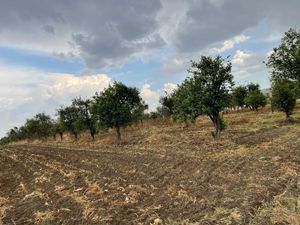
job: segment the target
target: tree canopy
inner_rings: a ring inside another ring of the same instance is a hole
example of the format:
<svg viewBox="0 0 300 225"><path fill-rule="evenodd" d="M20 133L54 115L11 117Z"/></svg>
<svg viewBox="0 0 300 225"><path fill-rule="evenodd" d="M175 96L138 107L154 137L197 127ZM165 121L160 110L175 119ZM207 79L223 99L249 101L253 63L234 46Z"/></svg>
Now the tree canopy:
<svg viewBox="0 0 300 225"><path fill-rule="evenodd" d="M269 57L267 62L267 66L271 69L272 79L274 80L283 79L287 79L296 81L300 82L300 30L291 29L286 32L283 38L279 47L273 49L273 51Z"/></svg>
<svg viewBox="0 0 300 225"><path fill-rule="evenodd" d="M243 107L245 106L245 99L247 95L248 90L247 87L243 86L238 86L234 88L232 92L232 98L233 104L234 106Z"/></svg>
<svg viewBox="0 0 300 225"><path fill-rule="evenodd" d="M71 105L66 107L61 107L58 111L59 121L61 122L63 129L69 132L74 135L75 139L79 138L78 137L78 135L84 128L84 126L82 122L82 118L80 113L80 109L74 106L75 105Z"/></svg>
<svg viewBox="0 0 300 225"><path fill-rule="evenodd" d="M287 118L289 118L292 114L296 104L296 90L295 83L292 82L288 80L278 80L273 83L272 88L272 94L271 103L273 108L279 111L281 111L285 113Z"/></svg>
<svg viewBox="0 0 300 225"><path fill-rule="evenodd" d="M90 134L93 139L94 140L96 132L97 132L97 125L96 116L91 112L92 101L88 99L85 100L80 97L72 100L72 107L76 108L78 113L78 121L76 122L80 123L81 128L89 130Z"/></svg>
<svg viewBox="0 0 300 225"><path fill-rule="evenodd" d="M233 76L231 72L232 63L228 61L220 56L212 57L202 56L198 62L193 61L189 72L193 75L186 79L178 89L176 93L179 97L175 104L175 117L179 115L179 118L188 118L195 119L195 117L201 114L205 114L209 116L215 128L215 132L213 132L213 136L217 138L220 137L220 134L224 127L224 123L221 117L220 112L229 105L230 101L229 91L233 85ZM187 111L185 107L187 107Z"/></svg>
<svg viewBox="0 0 300 225"><path fill-rule="evenodd" d="M145 107L145 104L140 96L139 92L136 88L128 87L120 82L114 82L114 84L105 89L102 93L96 93L96 96L94 96L94 103L92 107L92 111L101 125L107 128L115 128L116 130L117 138L119 141L121 137L120 128L129 124L137 120Z"/></svg>

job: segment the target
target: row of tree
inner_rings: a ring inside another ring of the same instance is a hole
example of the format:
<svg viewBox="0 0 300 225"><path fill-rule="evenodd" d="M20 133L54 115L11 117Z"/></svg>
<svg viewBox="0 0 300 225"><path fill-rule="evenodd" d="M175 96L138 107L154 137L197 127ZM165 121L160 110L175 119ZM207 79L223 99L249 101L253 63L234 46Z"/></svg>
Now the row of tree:
<svg viewBox="0 0 300 225"><path fill-rule="evenodd" d="M119 141L121 137L121 128L133 123L140 122L146 119L167 115L179 122L194 122L199 115L207 115L213 123L215 130L212 134L215 138L219 138L222 131L226 126L221 113L231 108L248 108L252 110L257 110L267 104L267 99L260 89L258 84L251 84L234 88L233 76L231 72L232 65L229 58L202 56L198 62L192 61L191 67L188 71L190 75L170 94L165 96L160 99L161 106L156 111L148 114L144 111L149 108L142 99L137 88L128 87L120 82L115 82L103 91L86 100L79 98L74 99L70 105L57 110L57 116L55 120L43 113L28 119L24 125L19 128L15 127L8 132L6 137L0 139L2 143L25 139L45 138L58 135L62 139L65 132L73 134L76 140L81 132L88 130L93 139L98 131L114 128ZM272 91L270 99L272 110L279 110L285 112L287 117L292 114L300 88L300 32L290 29L285 35L280 46L273 51L266 64L272 71Z"/></svg>
<svg viewBox="0 0 300 225"><path fill-rule="evenodd" d="M279 47L274 48L266 63L267 67L271 69L271 79L272 83L271 92L267 96L262 93L258 84L250 84L246 86L239 86L233 89L233 77L231 73L231 63L228 58L224 59L219 56L214 58L202 56L199 62L193 62L189 72L192 76L187 78L174 92L161 98L160 101L162 106L157 109L157 115L171 115L173 119L177 121L192 122L200 115L208 115L214 125L215 129L212 136L219 137L222 130L225 129L225 124L221 116L221 112L231 108L248 108L256 111L267 104L267 100L270 100L272 111L276 110L284 112L287 118L292 114L296 104L296 99L300 97L300 31L290 29L285 35Z"/></svg>
<svg viewBox="0 0 300 225"><path fill-rule="evenodd" d="M57 111L57 118L53 119L48 115L42 113L35 115L32 119L27 119L24 125L19 128L15 127L8 132L6 137L2 138L0 142L4 143L26 139L44 139L53 136L55 139L58 134L62 140L63 138L63 134L67 132L71 133L76 140L80 133L88 130L92 138L94 139L96 134L99 130L106 130L110 128L115 128L117 139L120 140L121 136L120 128L135 122L142 120L144 116L144 112L148 107L144 102L140 96L138 89L129 87L119 82L116 82L100 93L96 93L91 99L74 98L69 106L59 108Z"/></svg>

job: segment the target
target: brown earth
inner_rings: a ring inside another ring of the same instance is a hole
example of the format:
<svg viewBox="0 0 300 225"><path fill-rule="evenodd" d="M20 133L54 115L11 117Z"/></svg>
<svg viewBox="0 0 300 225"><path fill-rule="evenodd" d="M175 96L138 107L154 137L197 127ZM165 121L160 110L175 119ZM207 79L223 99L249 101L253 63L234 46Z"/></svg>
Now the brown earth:
<svg viewBox="0 0 300 225"><path fill-rule="evenodd" d="M221 140L215 141L210 137L211 124L206 118L202 118L187 129L166 121L160 124L146 124L142 127L132 127L123 131L124 143L116 145L112 139L113 134L100 135L95 142L88 141L83 138L76 143L69 141L26 142L0 147L0 225L39 224L47 225L72 224L191 224L195 225L222 224L259 224L263 225L274 224L300 224L300 112L299 107L293 121L285 122L284 117L281 113L271 113L268 108L258 113L246 111L227 114L228 128Z"/></svg>

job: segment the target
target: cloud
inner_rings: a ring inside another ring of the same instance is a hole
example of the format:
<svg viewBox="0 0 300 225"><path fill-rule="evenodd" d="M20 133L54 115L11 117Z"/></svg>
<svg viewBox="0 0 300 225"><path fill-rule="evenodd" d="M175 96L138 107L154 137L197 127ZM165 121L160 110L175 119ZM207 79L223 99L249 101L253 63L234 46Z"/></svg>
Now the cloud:
<svg viewBox="0 0 300 225"><path fill-rule="evenodd" d="M299 0L291 0L288 5L283 1L277 0L273 0L271 4L269 0L256 0L252 1L240 0L229 0L225 1L221 0L213 1L203 0L205 1L188 1L187 7L183 7L186 9L185 16L174 29L176 29L176 36L174 44L178 52L196 52L209 46L216 43L222 42L226 40L234 38L235 36L242 35L247 29L256 27L258 25L263 21L270 26L274 32L278 31L282 32L292 26L300 26L300 15L298 11L300 4Z"/></svg>
<svg viewBox="0 0 300 225"><path fill-rule="evenodd" d="M149 111L155 111L159 103L160 93L160 91L159 90L153 91L155 90L151 90L151 86L148 84L144 84L141 88L140 92L142 97L148 105L149 107Z"/></svg>
<svg viewBox="0 0 300 225"><path fill-rule="evenodd" d="M25 2L16 0L1 3L0 12L4 19L0 21L0 45L29 48L50 53L54 52L58 55L73 55L81 58L89 68L96 69L126 62L143 51L150 49L160 48L164 45L164 41L159 35L156 28L158 27L157 14L161 8L161 2L158 0L148 1L130 0L126 1L104 0L105 1L91 0L86 1L76 0L72 1L66 0L43 1L29 0Z"/></svg>
<svg viewBox="0 0 300 225"><path fill-rule="evenodd" d="M228 50L233 48L236 44L240 44L240 43L244 42L249 39L249 37L244 35L245 34L240 34L242 35L238 35L230 39L226 40L219 44L217 44L221 46L212 48L212 51L220 54Z"/></svg>
<svg viewBox="0 0 300 225"><path fill-rule="evenodd" d="M51 34L55 34L55 30L53 26L49 25L46 25L43 27L45 31Z"/></svg>
<svg viewBox="0 0 300 225"><path fill-rule="evenodd" d="M90 97L97 92L101 91L110 84L111 78L105 74L101 74L77 77L73 75L69 74L54 74L49 76L48 76L45 83L46 89L47 95L46 93L47 98L57 99L61 102L68 102L76 96Z"/></svg>
<svg viewBox="0 0 300 225"><path fill-rule="evenodd" d="M93 70L125 64L136 58L140 58L147 52L169 48L175 51L179 55L186 53L193 55L209 48L221 53L246 40L244 33L247 29L253 28L263 22L267 24L275 35L284 31L291 27L296 27L300 25L299 0L289 0L288 4L281 0L257 0L250 1L242 0L205 0L201 1L191 0L156 0L150 1L130 0L126 1L106 0L101 1L93 0L82 1L78 0L71 1L67 0L47 0L43 1L29 0L25 1L19 0L1 1L0 12L2 16L0 23L0 46L13 47L18 47L46 52L52 54L68 57L79 57L84 61L89 69Z"/></svg>
<svg viewBox="0 0 300 225"><path fill-rule="evenodd" d="M259 73L265 74L266 76L267 72L267 68L263 62L267 59L267 54L265 53L261 53L246 51L237 50L232 60L233 67L232 69L233 73L237 78L242 79L246 79L250 77Z"/></svg>
<svg viewBox="0 0 300 225"><path fill-rule="evenodd" d="M177 84L171 83L168 83L164 84L164 90L167 94L171 94L177 87Z"/></svg>
<svg viewBox="0 0 300 225"><path fill-rule="evenodd" d="M72 99L77 96L87 97L91 97L95 92L99 92L109 85L111 78L105 74L99 74L79 77L71 74L51 73L28 68L19 68L6 65L0 65L0 74L6 74L0 77L1 88L0 91L0 116L1 120L0 135L1 136L10 128L16 125L18 126L22 124L26 118L30 117L39 112L45 112L49 114L54 114L56 109L61 105L69 104Z"/></svg>

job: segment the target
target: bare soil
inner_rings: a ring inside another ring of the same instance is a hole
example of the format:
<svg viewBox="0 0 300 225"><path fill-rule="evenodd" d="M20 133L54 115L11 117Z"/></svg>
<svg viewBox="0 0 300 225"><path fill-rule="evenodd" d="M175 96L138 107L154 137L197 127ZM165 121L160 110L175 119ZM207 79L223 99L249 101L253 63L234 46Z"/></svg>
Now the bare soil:
<svg viewBox="0 0 300 225"><path fill-rule="evenodd" d="M259 113L251 112L234 113L224 116L228 122L228 129L221 140L215 141L210 137L210 123L205 118L186 129L173 124L150 125L140 128L129 128L123 131L125 143L117 145L109 142L109 137L101 139L97 142L47 142L21 143L0 147L0 225L39 224L47 225L80 224L203 224L259 224L263 225L274 224L300 224L300 126L297 111L294 122L285 123L282 114L272 114L266 110Z"/></svg>

